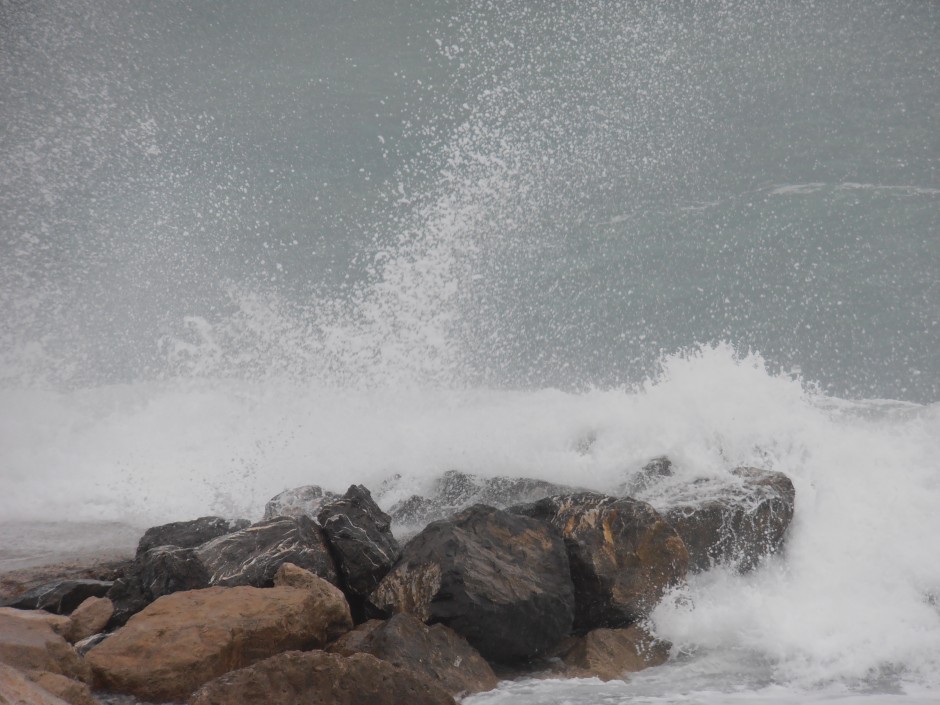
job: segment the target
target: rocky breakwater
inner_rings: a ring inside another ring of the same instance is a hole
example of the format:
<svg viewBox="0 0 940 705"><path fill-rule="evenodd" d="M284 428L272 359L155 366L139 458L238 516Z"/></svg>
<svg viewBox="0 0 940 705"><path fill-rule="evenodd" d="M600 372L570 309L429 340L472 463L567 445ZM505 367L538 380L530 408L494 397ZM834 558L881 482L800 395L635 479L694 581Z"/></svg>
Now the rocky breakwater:
<svg viewBox="0 0 940 705"><path fill-rule="evenodd" d="M481 484L498 493L500 504L512 496L526 501L505 510L479 503L426 526L402 547L391 533L390 520L363 486L353 486L341 497L310 487L280 496L279 505L293 515L275 515L253 525L210 517L151 528L142 538L135 558L115 582L43 585L19 607L0 610L0 702L95 705L89 685L151 701L185 701L193 705L252 702L454 703L453 697L493 688L499 674L613 678L666 661L670 647L642 629L644 619L669 587L682 582L687 570L723 565L747 571L781 548L793 510L793 485L781 474L749 468L732 469L723 480L686 479L662 458L634 476L632 492L647 500L543 486L548 495L537 498L539 483L525 480ZM457 493L445 501L464 501L465 491L482 485L452 476Z"/></svg>

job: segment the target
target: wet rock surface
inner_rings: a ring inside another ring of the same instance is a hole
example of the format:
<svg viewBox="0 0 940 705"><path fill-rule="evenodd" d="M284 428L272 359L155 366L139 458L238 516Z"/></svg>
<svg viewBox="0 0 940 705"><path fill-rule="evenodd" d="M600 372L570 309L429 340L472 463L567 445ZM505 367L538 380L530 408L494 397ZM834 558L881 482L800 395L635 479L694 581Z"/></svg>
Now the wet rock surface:
<svg viewBox="0 0 940 705"><path fill-rule="evenodd" d="M400 556L402 551L390 528L391 519L373 500L369 491L361 485L354 485L344 495L325 504L318 515L317 520L332 550L344 586L353 596L364 597L374 589Z"/></svg>
<svg viewBox="0 0 940 705"><path fill-rule="evenodd" d="M2 605L18 609L43 610L57 614L69 614L88 597L104 597L114 584L110 581L106 581L90 579L79 579L75 580L57 580L37 587Z"/></svg>
<svg viewBox="0 0 940 705"><path fill-rule="evenodd" d="M142 699L158 702L183 701L198 687L212 678L286 650L317 648L325 645L353 627L348 607L340 591L334 588L330 600L315 591L290 587L259 588L247 587L213 587L202 590L179 592L160 598L131 619L125 626L87 653L86 660L93 670L96 687L134 695Z"/></svg>
<svg viewBox="0 0 940 705"><path fill-rule="evenodd" d="M329 646L326 650L348 657L356 653L367 653L401 668L418 673L438 684L452 695L469 694L489 690L497 686L498 681L491 667L469 643L455 632L442 624L427 626L410 614L400 613L386 621L372 620L358 627Z"/></svg>
<svg viewBox="0 0 940 705"><path fill-rule="evenodd" d="M689 481L674 476L670 468L646 483L644 493L682 537L690 551L690 570L703 571L717 565L723 565L745 572L756 567L762 559L781 550L795 510L795 489L790 479L784 473L749 467L739 467L731 470L726 477L702 478Z"/></svg>
<svg viewBox="0 0 940 705"><path fill-rule="evenodd" d="M307 570L335 584L339 582L333 559L321 529L307 516L280 517L260 522L239 531L217 538L196 548L195 553L208 573L210 585L232 586L245 585L264 587L272 585L275 573L282 564L291 563Z"/></svg>
<svg viewBox="0 0 940 705"><path fill-rule="evenodd" d="M296 705L300 703L345 705L457 705L452 697L437 685L424 678L367 654L357 654L347 657L321 651L306 652L283 653L246 668L227 674L205 685L190 699L190 705Z"/></svg>
<svg viewBox="0 0 940 705"><path fill-rule="evenodd" d="M139 541L136 553L138 557L157 546L175 546L181 548L194 548L213 539L247 527L250 523L246 520L230 521L218 516L206 516L194 520L170 523L147 529Z"/></svg>
<svg viewBox="0 0 940 705"><path fill-rule="evenodd" d="M563 674L567 677L596 677L606 681L623 678L625 674L639 671L665 663L669 657L670 645L653 637L641 628L634 626L621 629L596 629L572 640L561 656L564 666Z"/></svg>
<svg viewBox="0 0 940 705"><path fill-rule="evenodd" d="M443 623L461 635L488 660L513 662L534 656L551 647L570 632L574 614L574 588L569 573L567 554L562 540L544 522L477 504L450 519L432 523L405 546L402 558L368 598L375 610L389 615L401 612L411 613L426 623Z"/></svg>
<svg viewBox="0 0 940 705"><path fill-rule="evenodd" d="M625 626L645 617L659 601L666 589L684 579L688 565L688 551L676 531L647 503L627 498L618 498L592 493L555 495L532 503L511 508L511 512L546 522L564 541L576 595L575 629L581 631L604 626Z"/></svg>

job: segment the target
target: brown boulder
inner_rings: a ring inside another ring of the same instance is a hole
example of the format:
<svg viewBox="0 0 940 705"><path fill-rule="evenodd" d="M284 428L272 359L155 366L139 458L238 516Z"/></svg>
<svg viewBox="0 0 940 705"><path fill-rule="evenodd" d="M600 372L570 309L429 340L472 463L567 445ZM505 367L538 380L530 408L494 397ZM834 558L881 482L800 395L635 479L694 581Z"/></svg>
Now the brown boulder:
<svg viewBox="0 0 940 705"><path fill-rule="evenodd" d="M411 615L403 613L394 616L387 621L372 620L345 635L328 647L328 651L346 656L359 652L368 653L401 668L423 675L453 695L468 694L490 690L496 687L498 680L492 669L479 653L454 631L441 624L428 627Z"/></svg>
<svg viewBox="0 0 940 705"><path fill-rule="evenodd" d="M0 607L0 617L5 615L20 620L46 624L58 635L65 637L71 627L71 620L69 616L53 614L43 610L21 609L9 607Z"/></svg>
<svg viewBox="0 0 940 705"><path fill-rule="evenodd" d="M85 681L90 680L90 672L87 665L62 636L56 633L48 623L36 617L38 613L29 611L25 612L9 609L0 614L0 661L23 671L46 671Z"/></svg>
<svg viewBox="0 0 940 705"><path fill-rule="evenodd" d="M89 651L86 657L94 672L97 687L156 701L184 700L198 687L212 678L286 650L321 647L352 627L348 606L340 594L329 600L313 591L289 587L261 588L245 587L215 588L175 593L160 598L129 620L126 626Z"/></svg>
<svg viewBox="0 0 940 705"><path fill-rule="evenodd" d="M570 632L574 607L574 590L569 573L568 560L562 540L543 522L477 504L447 520L432 523L405 545L402 558L370 596L371 607L386 615L407 611L426 623L443 623L458 632L487 659L497 662L513 662L533 657L552 647Z"/></svg>
<svg viewBox="0 0 940 705"><path fill-rule="evenodd" d="M47 672L32 672L27 676L32 681L48 692L63 700L71 705L100 705L93 695L88 685L82 682L71 679L61 675Z"/></svg>
<svg viewBox="0 0 940 705"><path fill-rule="evenodd" d="M318 651L303 653L294 651L276 655L249 667L226 674L204 685L188 702L192 705L293 705L457 705L452 697L438 686L424 678L367 654L357 654L349 657Z"/></svg>
<svg viewBox="0 0 940 705"><path fill-rule="evenodd" d="M665 663L669 657L669 644L656 639L640 628L634 626L623 629L596 629L572 641L570 648L561 656L565 666L565 677L597 677L604 681L620 679L627 673L635 672Z"/></svg>
<svg viewBox="0 0 940 705"><path fill-rule="evenodd" d="M69 705L69 703L57 697L29 679L22 673L10 666L0 663L0 705Z"/></svg>
<svg viewBox="0 0 940 705"><path fill-rule="evenodd" d="M592 492L548 497L533 503L516 507L509 511L548 522L564 540L576 593L575 630L587 630L598 627L617 627L631 624L646 616L659 601L667 588L683 579L688 567L688 552L680 536L650 504L627 498L619 499Z"/></svg>
<svg viewBox="0 0 940 705"><path fill-rule="evenodd" d="M89 597L70 614L70 623L69 630L65 635L68 641L74 644L88 637L103 631L114 613L114 606L108 598Z"/></svg>

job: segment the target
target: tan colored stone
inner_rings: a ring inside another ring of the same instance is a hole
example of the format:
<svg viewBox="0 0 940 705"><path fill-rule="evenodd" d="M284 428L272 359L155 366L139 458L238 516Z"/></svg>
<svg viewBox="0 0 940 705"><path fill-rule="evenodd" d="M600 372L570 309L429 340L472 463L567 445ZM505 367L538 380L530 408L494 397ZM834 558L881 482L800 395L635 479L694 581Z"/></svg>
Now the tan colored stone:
<svg viewBox="0 0 940 705"><path fill-rule="evenodd" d="M58 615L42 610L38 610L18 609L10 607L0 607L0 616L6 615L15 617L20 620L25 620L44 623L50 626L55 633L65 637L71 627L71 622L70 617L62 615Z"/></svg>
<svg viewBox="0 0 940 705"><path fill-rule="evenodd" d="M189 701L191 705L294 705L301 703L309 705L457 705L452 697L434 683L412 672L401 669L367 654L356 654L348 658L321 651L303 653L294 651L280 654L243 669L229 673L204 685Z"/></svg>
<svg viewBox="0 0 940 705"><path fill-rule="evenodd" d="M65 635L68 641L74 644L105 629L114 612L114 607L111 601L107 598L90 597L83 602L74 610L70 616L71 623L68 631Z"/></svg>
<svg viewBox="0 0 940 705"><path fill-rule="evenodd" d="M98 701L94 698L88 685L61 675L47 672L31 672L28 676L32 681L50 693L72 705L100 705Z"/></svg>
<svg viewBox="0 0 940 705"><path fill-rule="evenodd" d="M0 705L69 705L69 703L53 695L37 684L31 681L22 673L10 666L0 663Z"/></svg>
<svg viewBox="0 0 940 705"><path fill-rule="evenodd" d="M572 646L562 657L566 667L565 674L569 677L597 677L604 681L620 679L627 673L640 671L667 662L669 655L669 645L656 639L637 626L633 626L623 629L597 629L590 632L583 637L572 640Z"/></svg>
<svg viewBox="0 0 940 705"><path fill-rule="evenodd" d="M313 591L289 587L257 588L243 586L231 588L218 587L175 593L160 598L129 620L126 626L88 652L86 658L93 670L98 687L158 702L184 700L201 685L213 678L287 650L318 648L352 628L347 602L332 595L327 599Z"/></svg>
<svg viewBox="0 0 940 705"><path fill-rule="evenodd" d="M90 672L88 667L63 637L56 633L47 621L33 611L5 610L0 616L0 661L23 671L47 671L86 681L90 680Z"/></svg>
<svg viewBox="0 0 940 705"><path fill-rule="evenodd" d="M333 584L313 573L292 563L284 563L278 569L274 578L274 587L290 587L305 590L313 593L318 600L331 603L346 604L347 614L349 610L345 596L341 590Z"/></svg>

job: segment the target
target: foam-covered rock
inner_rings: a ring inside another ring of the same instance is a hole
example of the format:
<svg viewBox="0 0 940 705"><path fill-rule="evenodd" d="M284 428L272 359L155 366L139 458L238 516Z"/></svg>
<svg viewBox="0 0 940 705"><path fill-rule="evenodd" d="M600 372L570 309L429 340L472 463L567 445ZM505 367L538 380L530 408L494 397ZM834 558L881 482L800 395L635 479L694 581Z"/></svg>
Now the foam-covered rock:
<svg viewBox="0 0 940 705"><path fill-rule="evenodd" d="M425 495L413 495L394 503L389 512L396 529L404 535L411 535L433 521L448 518L460 511L475 504L483 504L499 508L505 508L511 505L534 501L549 495L578 491L574 488L532 478L482 477L456 470L449 470L435 480ZM386 494L394 491L395 482L393 478L383 489Z"/></svg>
<svg viewBox="0 0 940 705"><path fill-rule="evenodd" d="M795 490L791 481L784 473L749 467L737 467L723 476L686 480L667 467L665 471L649 477L645 483L642 495L658 509L684 540L690 552L690 569L696 571L706 570L716 565L723 565L742 571L752 570L764 558L781 550L795 510Z"/></svg>
<svg viewBox="0 0 940 705"><path fill-rule="evenodd" d="M324 491L321 487L314 485L308 485L286 490L278 494L266 503L263 519L268 520L280 516L288 516L292 517L305 516L312 518L316 518L325 503L335 499L339 496L329 491Z"/></svg>

